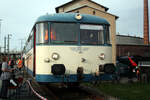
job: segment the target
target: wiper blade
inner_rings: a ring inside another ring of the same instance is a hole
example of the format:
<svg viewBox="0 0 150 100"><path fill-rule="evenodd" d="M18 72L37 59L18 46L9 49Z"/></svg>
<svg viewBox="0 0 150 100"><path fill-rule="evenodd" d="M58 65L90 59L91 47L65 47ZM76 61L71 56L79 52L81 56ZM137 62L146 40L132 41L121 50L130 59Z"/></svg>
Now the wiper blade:
<svg viewBox="0 0 150 100"><path fill-rule="evenodd" d="M71 43L74 43L78 41L63 41L69 43L67 42Z"/></svg>

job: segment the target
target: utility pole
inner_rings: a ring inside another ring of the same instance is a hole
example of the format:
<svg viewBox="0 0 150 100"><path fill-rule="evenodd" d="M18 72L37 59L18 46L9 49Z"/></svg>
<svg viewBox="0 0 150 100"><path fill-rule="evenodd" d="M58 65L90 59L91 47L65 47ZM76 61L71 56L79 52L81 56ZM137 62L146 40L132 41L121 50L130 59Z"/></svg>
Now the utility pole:
<svg viewBox="0 0 150 100"><path fill-rule="evenodd" d="M1 40L1 23L2 19L0 19L0 42ZM1 47L2 47L0 43L0 54L1 52Z"/></svg>
<svg viewBox="0 0 150 100"><path fill-rule="evenodd" d="M1 25L2 19L0 19L0 41L1 39Z"/></svg>
<svg viewBox="0 0 150 100"><path fill-rule="evenodd" d="M22 52L23 40L25 39L19 39L21 42L21 50Z"/></svg>
<svg viewBox="0 0 150 100"><path fill-rule="evenodd" d="M4 53L6 53L6 35L4 38Z"/></svg>
<svg viewBox="0 0 150 100"><path fill-rule="evenodd" d="M10 34L8 34L8 38L6 39L8 39L7 48L7 52L9 55L9 42L10 36L13 36Z"/></svg>

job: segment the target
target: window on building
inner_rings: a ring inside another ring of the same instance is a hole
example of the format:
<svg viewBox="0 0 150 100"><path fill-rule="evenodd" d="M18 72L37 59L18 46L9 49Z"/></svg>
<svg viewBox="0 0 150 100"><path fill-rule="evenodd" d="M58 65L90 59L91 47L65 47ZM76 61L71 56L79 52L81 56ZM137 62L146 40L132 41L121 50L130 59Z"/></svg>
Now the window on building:
<svg viewBox="0 0 150 100"><path fill-rule="evenodd" d="M76 13L79 13L79 11L76 11Z"/></svg>
<svg viewBox="0 0 150 100"><path fill-rule="evenodd" d="M95 13L97 12L93 11L93 15L97 14Z"/></svg>

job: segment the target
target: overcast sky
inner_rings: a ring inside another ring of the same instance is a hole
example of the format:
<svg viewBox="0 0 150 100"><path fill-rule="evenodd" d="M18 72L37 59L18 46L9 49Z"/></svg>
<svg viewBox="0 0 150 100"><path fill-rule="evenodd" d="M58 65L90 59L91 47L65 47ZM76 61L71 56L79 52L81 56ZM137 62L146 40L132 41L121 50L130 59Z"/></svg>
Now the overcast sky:
<svg viewBox="0 0 150 100"><path fill-rule="evenodd" d="M52 14L50 13L55 13L55 8L67 2L72 1L70 0L0 0L0 19L2 19L1 25L0 46L3 46L3 38L8 34L12 34L12 36L10 42L11 47L9 48L12 50L20 50L21 44L21 40L19 39L26 39L29 34L34 23L37 18L38 17L42 15L47 13ZM116 23L117 23L117 34L118 32L121 34L126 35L130 34L130 35L134 36L134 35L142 37L143 35L143 0L92 0L94 1L109 8L109 10L108 12L116 15L120 17L119 18Z"/></svg>

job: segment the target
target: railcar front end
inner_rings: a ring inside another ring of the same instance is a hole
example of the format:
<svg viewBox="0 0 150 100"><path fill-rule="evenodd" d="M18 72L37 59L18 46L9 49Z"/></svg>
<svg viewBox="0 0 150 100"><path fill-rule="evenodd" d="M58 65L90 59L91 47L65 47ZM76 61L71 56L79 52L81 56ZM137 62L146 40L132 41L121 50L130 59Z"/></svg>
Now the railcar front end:
<svg viewBox="0 0 150 100"><path fill-rule="evenodd" d="M29 71L35 78L37 82L45 83L59 83L66 82L64 83L81 82L90 82L95 80L99 80L99 73L104 70L109 71L111 72L113 63L112 65L112 47L110 43L109 23L104 19L94 16L90 15L78 14L67 14L63 13L65 14L60 14L48 15L40 17L33 28L32 34L30 38L31 42L32 49L28 50L31 51L26 53L26 65ZM111 70L105 70L106 67Z"/></svg>

